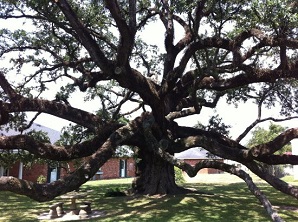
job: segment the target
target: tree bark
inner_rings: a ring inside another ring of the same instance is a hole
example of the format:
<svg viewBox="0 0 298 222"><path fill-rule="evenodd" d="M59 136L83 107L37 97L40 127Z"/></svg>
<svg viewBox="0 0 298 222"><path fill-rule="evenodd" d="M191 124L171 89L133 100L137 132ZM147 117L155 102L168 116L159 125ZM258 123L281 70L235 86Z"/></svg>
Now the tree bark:
<svg viewBox="0 0 298 222"><path fill-rule="evenodd" d="M186 190L175 183L175 179L174 166L170 164L166 161L152 152L147 152L141 149L138 154L139 154L140 161L138 161L137 166L136 178L134 181L132 186L134 194L151 195L155 195L157 194L161 195L168 194L174 194L181 193Z"/></svg>

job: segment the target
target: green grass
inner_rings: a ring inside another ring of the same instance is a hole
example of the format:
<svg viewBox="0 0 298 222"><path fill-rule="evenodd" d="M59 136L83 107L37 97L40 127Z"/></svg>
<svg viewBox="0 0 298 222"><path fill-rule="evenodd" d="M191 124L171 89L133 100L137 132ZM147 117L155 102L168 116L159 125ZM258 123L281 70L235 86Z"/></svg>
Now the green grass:
<svg viewBox="0 0 298 222"><path fill-rule="evenodd" d="M124 190L130 187L131 179L122 179L118 180L111 180L91 181L83 185L80 190L85 191L89 190L89 198L92 202L92 208L98 210L105 211L106 216L92 221L137 221L174 221L190 222L197 221L211 222L218 221L222 222L227 221L271 221L265 211L258 201L248 190L244 182L234 182L229 179L224 182L216 183L209 183L207 178L203 183L186 183L185 186L196 189L207 194L192 193L185 195L178 195L159 197L156 196L152 197L106 197L105 192L118 189ZM48 206L53 202L57 202L57 200L44 203L40 203L33 201L26 197L7 192L0 192L0 198L1 202L0 209L0 221L39 221L35 218L42 212L48 211ZM268 197L273 205L282 206L293 206L298 207L297 199L285 195L275 190L265 183L257 183L261 189ZM279 213L285 221L298 221L298 212L286 210L280 210ZM291 182L291 177L286 179Z"/></svg>

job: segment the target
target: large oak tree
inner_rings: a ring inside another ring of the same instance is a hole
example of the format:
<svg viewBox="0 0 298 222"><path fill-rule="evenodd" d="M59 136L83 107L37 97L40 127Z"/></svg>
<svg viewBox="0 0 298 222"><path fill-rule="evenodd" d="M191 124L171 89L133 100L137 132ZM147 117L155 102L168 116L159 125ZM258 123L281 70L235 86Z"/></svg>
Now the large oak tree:
<svg viewBox="0 0 298 222"><path fill-rule="evenodd" d="M273 220L281 220L271 207L270 203L253 183L249 175L234 166L215 161L203 161L193 167L174 158L172 154L194 147L201 147L222 158L238 161L275 188L298 199L298 189L275 177L262 168L262 163L273 165L298 163L298 156L274 154L298 135L298 128L289 128L269 142L256 145L249 149L241 144L242 139L261 122L288 120L296 117L297 113L298 44L297 35L298 22L297 3L291 0L200 0L196 1L170 0L153 1L141 0L51 0L0 0L0 17L8 27L0 30L0 55L2 59L0 77L1 95L0 108L2 125L7 124L11 127L23 125L24 113L34 112L38 115L46 113L73 122L92 135L76 144L61 146L40 142L27 135L0 137L0 149L5 150L17 149L29 152L40 158L58 161L68 161L84 157L84 163L72 175L48 184L40 184L11 177L0 177L0 189L26 195L38 201L46 201L77 188L90 179L103 164L114 154L118 146L125 145L137 147L138 165L138 175L133 185L134 192L141 194L169 194L183 191L174 181L174 165L184 170L192 177L203 167L216 168L236 175L244 179L253 193L262 203ZM242 102L253 101L258 111L257 118L236 138L229 137L224 123L211 111L209 124L196 127L179 125L176 120L188 116L200 116L202 110L216 110L219 101L240 106ZM78 108L73 107L69 99L79 91L85 93L87 100L94 100L94 113L84 110L83 104ZM144 42L143 33L153 36L159 32L165 33L158 46ZM264 107L269 108L273 107L280 108L281 117L273 116L264 118L261 111ZM61 90L55 92L52 87L56 82L61 84ZM151 23L156 27L150 33L144 32Z"/></svg>

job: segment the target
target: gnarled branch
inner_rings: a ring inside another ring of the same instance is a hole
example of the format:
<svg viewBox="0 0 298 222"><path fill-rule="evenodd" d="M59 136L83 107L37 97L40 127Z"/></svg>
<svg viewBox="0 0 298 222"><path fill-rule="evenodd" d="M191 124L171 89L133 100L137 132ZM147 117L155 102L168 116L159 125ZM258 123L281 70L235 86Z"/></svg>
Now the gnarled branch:
<svg viewBox="0 0 298 222"><path fill-rule="evenodd" d="M82 166L81 166L71 174L57 181L50 183L44 184L40 184L34 183L30 181L23 180L8 176L9 177L0 177L0 190L5 191L12 191L19 194L27 196L35 200L40 201L48 201L53 199L58 196L66 193L73 190L77 189L78 187L92 178L101 166L114 154L116 147L120 145L123 141L128 140L136 134L139 130L139 125L143 118L137 118L126 125L113 132L109 137L102 145L101 147L98 147L97 151L90 156L86 158Z"/></svg>

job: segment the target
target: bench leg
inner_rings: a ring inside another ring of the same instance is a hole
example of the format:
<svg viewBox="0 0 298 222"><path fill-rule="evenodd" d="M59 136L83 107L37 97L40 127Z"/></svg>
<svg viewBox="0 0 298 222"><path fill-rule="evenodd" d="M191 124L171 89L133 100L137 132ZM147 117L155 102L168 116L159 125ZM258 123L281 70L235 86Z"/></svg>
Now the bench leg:
<svg viewBox="0 0 298 222"><path fill-rule="evenodd" d="M58 218L58 216L56 208L58 206L55 205L54 205L50 206L50 208L49 215L50 219Z"/></svg>
<svg viewBox="0 0 298 222"><path fill-rule="evenodd" d="M81 205L80 208L79 215L81 219L85 219L88 218L88 214L87 211L88 205Z"/></svg>
<svg viewBox="0 0 298 222"><path fill-rule="evenodd" d="M58 216L60 216L66 213L64 211L63 208L63 202L59 202L57 208L56 208Z"/></svg>

